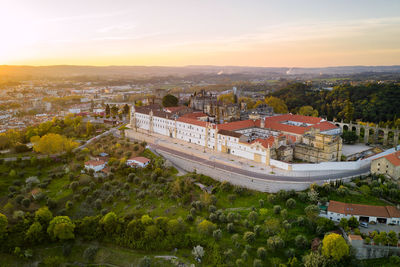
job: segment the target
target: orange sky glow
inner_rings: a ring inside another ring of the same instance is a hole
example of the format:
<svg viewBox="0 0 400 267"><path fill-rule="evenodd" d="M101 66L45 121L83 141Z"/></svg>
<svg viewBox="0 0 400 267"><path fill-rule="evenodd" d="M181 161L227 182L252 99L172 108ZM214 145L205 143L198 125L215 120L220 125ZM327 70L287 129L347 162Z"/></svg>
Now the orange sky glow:
<svg viewBox="0 0 400 267"><path fill-rule="evenodd" d="M14 1L0 0L0 30L2 37L0 44L0 64L17 65L161 65L165 66L206 65L266 66L277 67L313 67L347 65L400 65L400 1L385 1L384 5L378 1L367 0L341 1L288 0L282 1L237 1L233 0L209 1L181 1L177 0L165 1L126 1L122 0L108 1L54 1L46 0L30 1L26 0Z"/></svg>

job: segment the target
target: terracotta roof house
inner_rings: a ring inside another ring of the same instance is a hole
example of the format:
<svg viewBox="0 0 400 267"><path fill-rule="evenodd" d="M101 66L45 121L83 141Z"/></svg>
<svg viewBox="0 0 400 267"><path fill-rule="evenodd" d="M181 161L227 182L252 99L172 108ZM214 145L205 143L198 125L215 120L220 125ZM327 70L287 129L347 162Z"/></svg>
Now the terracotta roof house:
<svg viewBox="0 0 400 267"><path fill-rule="evenodd" d="M85 169L89 170L92 169L96 172L100 171L106 167L106 162L104 160L98 159L93 159L95 160L90 160L85 162Z"/></svg>
<svg viewBox="0 0 400 267"><path fill-rule="evenodd" d="M389 176L395 179L399 179L400 175L400 151L396 151L392 153L381 157L380 157L371 161L371 173L376 174L384 174Z"/></svg>
<svg viewBox="0 0 400 267"><path fill-rule="evenodd" d="M346 203L330 200L327 211L327 215L329 219L339 222L341 218L348 218L354 217L363 222L371 222L389 224L393 224L400 225L400 210L395 207L391 206L378 206L358 204Z"/></svg>
<svg viewBox="0 0 400 267"><path fill-rule="evenodd" d="M131 158L126 161L126 164L131 167L145 167L149 164L151 160L147 158L143 157L133 157L135 158Z"/></svg>

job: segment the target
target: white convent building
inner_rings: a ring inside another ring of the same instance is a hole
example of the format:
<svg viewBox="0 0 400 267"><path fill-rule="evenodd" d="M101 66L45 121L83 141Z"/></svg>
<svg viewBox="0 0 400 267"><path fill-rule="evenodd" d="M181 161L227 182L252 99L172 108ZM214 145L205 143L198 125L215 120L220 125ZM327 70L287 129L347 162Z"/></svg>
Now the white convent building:
<svg viewBox="0 0 400 267"><path fill-rule="evenodd" d="M336 161L341 159L341 147L340 128L331 123L320 118L288 114L263 118L262 119L237 121L219 124L208 122L208 116L202 112L192 112L181 115L156 106L131 107L131 115L130 128L136 131L139 130L154 133L178 139L214 150L230 154L269 165L272 158L288 162L295 157L309 162Z"/></svg>

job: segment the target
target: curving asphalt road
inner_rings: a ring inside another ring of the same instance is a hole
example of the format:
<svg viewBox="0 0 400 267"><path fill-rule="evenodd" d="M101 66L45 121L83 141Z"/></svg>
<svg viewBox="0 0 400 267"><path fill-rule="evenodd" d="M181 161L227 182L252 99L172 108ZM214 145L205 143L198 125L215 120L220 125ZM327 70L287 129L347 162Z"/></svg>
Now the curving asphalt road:
<svg viewBox="0 0 400 267"><path fill-rule="evenodd" d="M213 161L212 161L192 155L163 146L156 144L152 143L148 145L155 150L161 150L181 158L185 159L189 159L196 162L209 166L211 168L216 168L236 173L243 175L266 180L276 181L301 182L313 182L331 180L355 176L363 175L367 174L370 170L369 165L363 167L357 170L351 171L346 171L338 173L332 174L327 174L320 177L318 176L288 176L276 175L264 174L250 171L226 165Z"/></svg>

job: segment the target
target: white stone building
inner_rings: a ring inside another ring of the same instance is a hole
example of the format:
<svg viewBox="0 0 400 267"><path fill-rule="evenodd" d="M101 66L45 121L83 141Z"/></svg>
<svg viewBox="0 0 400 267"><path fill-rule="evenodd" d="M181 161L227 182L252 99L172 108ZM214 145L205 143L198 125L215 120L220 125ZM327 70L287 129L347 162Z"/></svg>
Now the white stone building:
<svg viewBox="0 0 400 267"><path fill-rule="evenodd" d="M130 127L135 130L139 129L159 134L218 151L234 155L268 165L270 165L270 159L277 159L285 161L290 161L293 157L293 150L294 144L302 141L303 135L317 129L321 134L330 135L340 133L340 128L320 118L309 117L289 114L255 120L248 120L238 121L220 124L216 124L206 121L207 115L201 112L194 112L181 115L171 112L166 112L158 108L143 106L145 107L132 107Z"/></svg>

